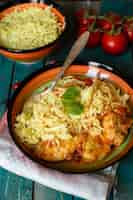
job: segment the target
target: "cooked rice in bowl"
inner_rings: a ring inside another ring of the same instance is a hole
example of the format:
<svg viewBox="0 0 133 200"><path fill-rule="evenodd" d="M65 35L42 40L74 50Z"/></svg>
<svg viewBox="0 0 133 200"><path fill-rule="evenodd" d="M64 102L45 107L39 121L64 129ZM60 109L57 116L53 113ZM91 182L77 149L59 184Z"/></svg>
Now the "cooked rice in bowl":
<svg viewBox="0 0 133 200"><path fill-rule="evenodd" d="M39 7L32 7L31 5L31 7L20 10L18 6L14 11L3 17L0 21L0 46L3 47L12 49L25 50L42 47L47 45L55 41L60 36L64 29L64 24L62 24L58 21L58 17L52 12L52 8L53 7L49 6L44 9L43 9Z"/></svg>
<svg viewBox="0 0 133 200"><path fill-rule="evenodd" d="M129 103L130 96L122 91L112 83L107 80L100 80L96 79L92 80L85 77L73 76L67 76L60 80L54 89L46 95L45 92L37 93L33 93L25 102L21 113L17 115L14 127L15 129L15 133L19 138L20 141L28 148L40 159L51 161L74 160L82 160L89 163L103 159L111 153L115 149L121 145L128 133L128 130L133 123L131 116L131 110Z"/></svg>

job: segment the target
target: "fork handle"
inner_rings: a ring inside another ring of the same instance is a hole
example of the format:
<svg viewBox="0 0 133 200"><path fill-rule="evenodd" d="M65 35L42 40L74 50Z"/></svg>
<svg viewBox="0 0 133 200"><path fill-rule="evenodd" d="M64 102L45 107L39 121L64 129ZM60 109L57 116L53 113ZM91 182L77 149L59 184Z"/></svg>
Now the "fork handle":
<svg viewBox="0 0 133 200"><path fill-rule="evenodd" d="M55 79L52 84L52 88L56 85L57 81L63 76L65 71L75 59L84 48L86 45L89 38L90 33L87 31L85 31L76 41L73 45L69 53L64 62L63 66L61 67L61 71L59 72L55 78Z"/></svg>

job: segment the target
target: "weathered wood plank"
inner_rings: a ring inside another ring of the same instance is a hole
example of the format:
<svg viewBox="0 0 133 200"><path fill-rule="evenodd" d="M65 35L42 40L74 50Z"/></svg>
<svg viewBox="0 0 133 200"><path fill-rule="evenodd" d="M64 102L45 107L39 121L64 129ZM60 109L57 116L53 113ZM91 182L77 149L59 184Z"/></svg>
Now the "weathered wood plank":
<svg viewBox="0 0 133 200"><path fill-rule="evenodd" d="M21 177L15 175L15 174L8 172L8 171L1 168L0 169L0 200L32 200L32 181L25 179Z"/></svg>
<svg viewBox="0 0 133 200"><path fill-rule="evenodd" d="M35 183L34 192L33 196L35 197L32 199L37 200L72 200L72 196L58 191L52 189L47 187L44 187L44 186L37 183Z"/></svg>
<svg viewBox="0 0 133 200"><path fill-rule="evenodd" d="M32 200L32 181L30 181L21 177L20 177L1 168L0 169L0 200ZM0 84L1 82L0 89L0 101L7 99L9 90L10 81L12 72L12 68L13 62L8 60L1 56L0 57ZM0 104L0 117L6 109L6 105Z"/></svg>
<svg viewBox="0 0 133 200"><path fill-rule="evenodd" d="M11 74L12 68L12 64L8 59L7 62L3 56L0 56L0 118L6 109L6 106L5 106L4 102L8 95L8 91L9 87Z"/></svg>

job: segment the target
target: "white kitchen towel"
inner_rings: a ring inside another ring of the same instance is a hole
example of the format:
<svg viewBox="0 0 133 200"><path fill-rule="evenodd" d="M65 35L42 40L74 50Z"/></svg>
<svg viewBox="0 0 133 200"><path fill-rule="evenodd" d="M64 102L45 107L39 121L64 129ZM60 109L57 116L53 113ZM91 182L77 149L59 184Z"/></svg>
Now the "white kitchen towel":
<svg viewBox="0 0 133 200"><path fill-rule="evenodd" d="M49 169L34 162L25 156L18 148L14 143L9 133L9 131L6 124L6 115L5 115L0 122L0 166L20 176L22 176L54 189L83 198L89 200L106 200L110 185L109 181L110 180L105 178L108 173L110 177L114 177L116 173L112 173L112 167L105 170L106 171L106 175L93 174L65 174L61 172L51 169Z"/></svg>

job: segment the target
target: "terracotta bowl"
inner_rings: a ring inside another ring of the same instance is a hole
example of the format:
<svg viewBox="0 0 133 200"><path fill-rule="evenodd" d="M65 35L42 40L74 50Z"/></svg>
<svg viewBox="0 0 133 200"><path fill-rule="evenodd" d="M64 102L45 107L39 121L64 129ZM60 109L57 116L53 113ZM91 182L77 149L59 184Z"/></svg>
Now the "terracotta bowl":
<svg viewBox="0 0 133 200"><path fill-rule="evenodd" d="M65 18L56 8L52 8L52 12L57 16L59 21L62 25L62 33L57 40L56 40L50 44L43 47L37 48L30 50L24 50L14 51L14 50L1 47L0 48L0 54L1 54L10 59L11 59L24 62L31 62L42 59L44 57L51 53L52 51L58 47L59 47L61 41L64 36L66 27L66 22ZM36 7L44 9L49 5L47 5L43 3L25 3L23 4L19 4L15 6L13 6L4 10L0 13L0 20L4 17L11 13L12 12L16 9L20 9L21 10L26 9L30 7Z"/></svg>
<svg viewBox="0 0 133 200"><path fill-rule="evenodd" d="M33 154L28 151L25 147L18 139L15 134L14 130L14 126L16 115L21 112L23 106L25 101L33 92L37 92L39 88L50 80L52 80L59 71L60 67L57 68L51 69L47 71L42 71L37 72L33 75L27 79L23 81L19 88L18 88L14 94L8 110L8 124L11 136L16 144L28 157L37 162L40 163L45 166L66 172L77 173L90 172L98 170L106 167L113 164L113 163L117 161L127 154L129 150L133 147L133 131L132 127L129 131L129 133L122 144L116 149L107 157L102 160L94 162L95 163L90 164L85 162L71 161L66 161L54 162L54 163L41 160L37 159ZM86 75L89 77L93 75L94 77L98 71L100 74L113 82L120 87L120 88L131 96L131 103L133 103L133 89L123 80L118 76L110 72L103 69L84 65L72 65L66 72L67 75L73 74Z"/></svg>

